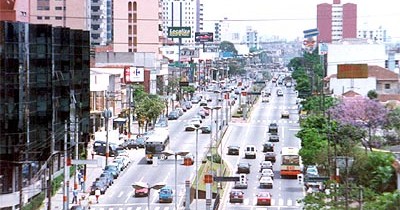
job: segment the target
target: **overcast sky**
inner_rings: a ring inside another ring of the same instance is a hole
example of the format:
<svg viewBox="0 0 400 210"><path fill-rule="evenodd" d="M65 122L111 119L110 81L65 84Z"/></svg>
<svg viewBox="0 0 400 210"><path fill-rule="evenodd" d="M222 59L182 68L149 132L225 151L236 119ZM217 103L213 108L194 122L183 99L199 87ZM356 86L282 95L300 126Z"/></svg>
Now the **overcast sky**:
<svg viewBox="0 0 400 210"><path fill-rule="evenodd" d="M246 30L246 26L252 26L253 29L258 31L259 35L270 37L276 35L290 40L298 37L302 38L304 30L316 28L316 16L317 4L324 3L332 4L333 0L201 0L204 5L204 10L205 30L211 32L216 21L227 17L229 21L230 27L243 34ZM342 0L341 3L353 3L357 4L358 18L357 25L358 29L362 29L366 27L369 29L376 29L380 26L388 31L388 36L400 41L400 0L381 0L377 1L369 0Z"/></svg>

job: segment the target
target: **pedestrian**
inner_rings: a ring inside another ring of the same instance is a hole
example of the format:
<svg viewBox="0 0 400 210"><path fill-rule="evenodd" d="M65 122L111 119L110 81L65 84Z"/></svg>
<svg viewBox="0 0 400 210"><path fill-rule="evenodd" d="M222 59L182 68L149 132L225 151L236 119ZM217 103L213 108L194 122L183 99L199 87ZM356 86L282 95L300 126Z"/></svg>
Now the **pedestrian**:
<svg viewBox="0 0 400 210"><path fill-rule="evenodd" d="M101 193L99 189L96 189L95 192L96 202L99 203L99 197Z"/></svg>
<svg viewBox="0 0 400 210"><path fill-rule="evenodd" d="M85 184L84 177L81 177L80 179L81 189L83 193L85 190Z"/></svg>
<svg viewBox="0 0 400 210"><path fill-rule="evenodd" d="M92 159L93 161L94 157L95 154L93 150L91 152Z"/></svg>
<svg viewBox="0 0 400 210"><path fill-rule="evenodd" d="M73 203L77 204L78 200L77 197L78 199L78 193L77 189L74 189L73 192L73 197L72 204L75 204Z"/></svg>

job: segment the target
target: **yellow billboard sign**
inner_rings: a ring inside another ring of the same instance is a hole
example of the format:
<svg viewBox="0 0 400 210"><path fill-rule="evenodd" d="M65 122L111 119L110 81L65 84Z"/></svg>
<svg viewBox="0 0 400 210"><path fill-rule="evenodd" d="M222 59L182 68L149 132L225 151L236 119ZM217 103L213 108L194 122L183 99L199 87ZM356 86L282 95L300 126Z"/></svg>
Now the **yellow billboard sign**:
<svg viewBox="0 0 400 210"><path fill-rule="evenodd" d="M338 64L337 67L337 78L340 79L346 79L351 78L349 79L360 78L368 78L368 65L366 64Z"/></svg>

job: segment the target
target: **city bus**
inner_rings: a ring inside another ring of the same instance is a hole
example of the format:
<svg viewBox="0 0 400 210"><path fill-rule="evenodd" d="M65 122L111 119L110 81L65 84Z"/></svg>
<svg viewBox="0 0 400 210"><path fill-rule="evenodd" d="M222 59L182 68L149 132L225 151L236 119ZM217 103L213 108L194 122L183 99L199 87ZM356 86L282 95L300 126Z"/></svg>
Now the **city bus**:
<svg viewBox="0 0 400 210"><path fill-rule="evenodd" d="M156 128L153 133L151 133L148 137L145 142L145 154L146 160L148 164L152 164L153 162L153 158L164 158L165 156L164 151L169 151L170 145L169 133L168 128Z"/></svg>
<svg viewBox="0 0 400 210"><path fill-rule="evenodd" d="M295 147L283 147L281 151L281 159L282 161L280 169L280 173L281 177L297 177L297 175L301 173L301 158L299 154L299 148Z"/></svg>

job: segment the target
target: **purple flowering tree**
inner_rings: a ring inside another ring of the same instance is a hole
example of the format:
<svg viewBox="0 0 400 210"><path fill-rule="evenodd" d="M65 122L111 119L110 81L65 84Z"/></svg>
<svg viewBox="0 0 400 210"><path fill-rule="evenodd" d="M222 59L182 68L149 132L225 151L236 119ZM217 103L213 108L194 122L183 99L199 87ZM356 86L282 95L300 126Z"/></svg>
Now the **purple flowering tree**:
<svg viewBox="0 0 400 210"><path fill-rule="evenodd" d="M329 111L331 118L335 120L341 124L349 124L364 129L368 129L368 141L362 142L366 150L368 145L371 150L371 132L375 133L376 129L385 125L387 118L388 110L382 105L377 101L362 97L353 97L355 98L345 99L335 106L332 107Z"/></svg>

